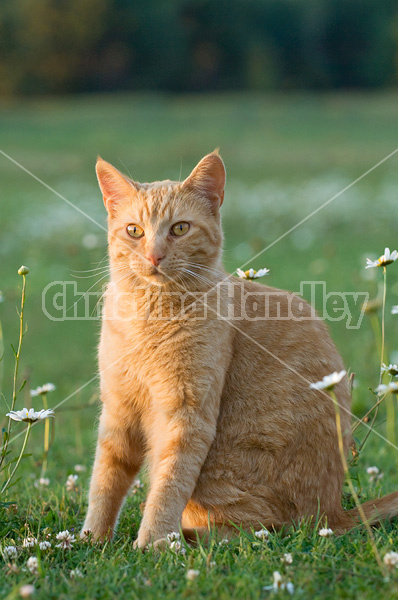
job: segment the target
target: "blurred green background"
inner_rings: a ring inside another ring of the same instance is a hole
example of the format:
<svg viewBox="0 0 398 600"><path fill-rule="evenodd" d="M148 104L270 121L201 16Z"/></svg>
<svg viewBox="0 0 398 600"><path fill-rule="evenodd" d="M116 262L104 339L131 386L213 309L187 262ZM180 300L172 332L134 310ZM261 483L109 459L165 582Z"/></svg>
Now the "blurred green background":
<svg viewBox="0 0 398 600"><path fill-rule="evenodd" d="M27 170L105 227L106 217L93 168L98 154L139 181L185 177L204 154L219 146L229 174L222 213L225 235L225 268L230 272L250 260L250 266L271 268L267 283L299 292L301 281L325 281L328 291L380 293L381 270L364 270L366 256L377 258L386 246L397 247L398 153L365 177L252 262L254 256L397 148L398 128L397 58L398 54L398 8L396 2L289 1L273 2L154 1L133 3L99 0L64 3L47 0L3 2L0 9L0 94L0 149L24 168L1 154L0 316L4 340L2 390L9 403L14 359L10 345L17 343L20 280L16 271L21 264L29 265L26 317L28 328L24 342L21 370L29 384L21 394L18 407L30 406L29 388L51 380L58 389L48 397L52 407L72 395L56 412L56 468L64 472L72 461L90 461L98 406L98 380L84 385L96 375L96 348L100 324L98 320L52 322L42 311L42 292L51 281L76 281L78 291L99 290L106 280L81 271L96 268L106 255L106 233L23 169ZM359 329L348 329L346 320L329 324L347 367L356 373L353 409L361 415L374 399L367 389L378 384L378 360L370 319L365 315ZM390 360L395 358L398 318L390 315L391 306L398 303L398 278L395 264L388 271L386 334ZM361 306L354 305L355 321ZM383 414L378 427L384 432Z"/></svg>

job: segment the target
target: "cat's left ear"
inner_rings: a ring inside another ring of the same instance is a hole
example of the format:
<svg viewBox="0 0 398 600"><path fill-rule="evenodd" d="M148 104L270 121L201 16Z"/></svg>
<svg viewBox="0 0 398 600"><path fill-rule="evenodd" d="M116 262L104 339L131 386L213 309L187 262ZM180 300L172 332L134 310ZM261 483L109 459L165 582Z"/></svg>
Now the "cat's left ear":
<svg viewBox="0 0 398 600"><path fill-rule="evenodd" d="M103 195L104 203L108 213L112 213L117 208L117 204L122 200L136 194L137 190L132 181L128 179L114 167L109 163L98 157L96 165L96 172L99 185Z"/></svg>
<svg viewBox="0 0 398 600"><path fill-rule="evenodd" d="M211 201L214 211L216 213L223 202L224 196L224 191L226 180L226 172L224 164L217 149L215 151L205 156L198 164L186 180L182 184L183 189L192 189L202 195Z"/></svg>

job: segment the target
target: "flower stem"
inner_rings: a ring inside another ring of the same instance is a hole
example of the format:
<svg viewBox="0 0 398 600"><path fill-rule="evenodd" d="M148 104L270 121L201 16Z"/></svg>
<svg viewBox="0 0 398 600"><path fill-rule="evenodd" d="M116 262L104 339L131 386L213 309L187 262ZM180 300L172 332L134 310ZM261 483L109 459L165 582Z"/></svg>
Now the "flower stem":
<svg viewBox="0 0 398 600"><path fill-rule="evenodd" d="M335 393L330 390L330 395L334 403L336 420L336 425L338 440L338 445L343 468L349 488L358 510L361 519L366 528L375 556L377 562L381 570L382 574L384 574L384 566L377 548L372 531L352 482L345 454L344 447L341 424L340 409Z"/></svg>
<svg viewBox="0 0 398 600"><path fill-rule="evenodd" d="M381 354L382 342L380 328L380 324L378 316L375 312L374 314L371 314L370 320L377 347L377 350L379 354Z"/></svg>
<svg viewBox="0 0 398 600"><path fill-rule="evenodd" d="M352 428L352 433L353 435L359 425L366 423L365 419L372 413L374 409L380 405L384 400L386 396L386 394L385 393L382 397L377 400L377 401L367 412L360 420L358 420Z"/></svg>
<svg viewBox="0 0 398 600"><path fill-rule="evenodd" d="M50 422L47 418L44 425L44 456L43 460L41 473L41 477L44 477L47 468L48 460L49 444ZM44 393L42 397L43 399L43 405L44 409L48 409L47 397Z"/></svg>
<svg viewBox="0 0 398 600"><path fill-rule="evenodd" d="M386 276L387 272L386 270L386 266L383 267L384 284L383 289L382 312L381 335L380 365L379 386L382 382L382 366L384 362L385 342L385 308L386 300L387 280ZM363 441L362 442L359 451L363 449L364 445L373 429L378 413L379 407L381 402L378 401L371 410L375 409L371 423ZM388 430L388 423L387 428Z"/></svg>
<svg viewBox="0 0 398 600"><path fill-rule="evenodd" d="M30 432L32 426L32 422L28 422L28 427L27 427L25 436L23 444L18 458L14 467L14 468L9 476L8 480L6 481L2 487L1 492L2 493L4 493L8 488L18 468L23 455L25 451Z"/></svg>
<svg viewBox="0 0 398 600"><path fill-rule="evenodd" d="M385 346L385 309L386 301L387 279L387 274L386 265L383 268L384 281L382 309L382 322L381 345L380 373L379 380L379 384L381 384L383 379L382 366L384 362ZM387 436L388 440L395 444L395 413L394 400L391 394L388 394L386 400L387 426ZM378 406L377 405L371 425L372 429L376 418L378 410Z"/></svg>
<svg viewBox="0 0 398 600"><path fill-rule="evenodd" d="M383 293L382 314L382 331L381 350L380 369L379 384L383 383L382 382L382 366L384 362L385 337L385 311L386 297L387 281L386 277L387 275L386 266L383 267L384 283Z"/></svg>
<svg viewBox="0 0 398 600"><path fill-rule="evenodd" d="M11 404L10 411L14 410L18 392L17 393L17 388L19 365L22 342L24 331L24 310L26 295L26 275L23 273L23 282L21 300L21 306L19 316L20 317L19 338L17 350L15 354L15 361L13 383L12 401ZM6 456L10 437L12 420L9 417L5 438L0 457L0 469Z"/></svg>
<svg viewBox="0 0 398 600"><path fill-rule="evenodd" d="M395 424L395 402L394 395L390 393L387 396L386 402L387 424L386 423L387 431L387 439L395 445L396 445ZM391 376L390 381L391 383L392 378Z"/></svg>

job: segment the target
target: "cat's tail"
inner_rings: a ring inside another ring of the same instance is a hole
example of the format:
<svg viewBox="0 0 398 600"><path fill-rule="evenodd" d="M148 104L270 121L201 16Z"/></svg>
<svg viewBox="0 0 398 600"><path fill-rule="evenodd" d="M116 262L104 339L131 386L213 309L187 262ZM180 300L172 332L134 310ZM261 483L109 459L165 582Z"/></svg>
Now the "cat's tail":
<svg viewBox="0 0 398 600"><path fill-rule="evenodd" d="M398 492L394 492L380 498L362 503L361 508L367 520L370 525L375 525L379 523L393 518L398 516ZM359 510L357 507L344 512L340 519L336 528L336 533L340 531L342 533L362 523L363 521Z"/></svg>

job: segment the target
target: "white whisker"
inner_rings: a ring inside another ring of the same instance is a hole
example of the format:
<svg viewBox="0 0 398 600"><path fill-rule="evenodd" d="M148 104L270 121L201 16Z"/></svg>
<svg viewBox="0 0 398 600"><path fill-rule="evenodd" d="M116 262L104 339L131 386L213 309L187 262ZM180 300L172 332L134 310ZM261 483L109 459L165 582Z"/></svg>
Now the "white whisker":
<svg viewBox="0 0 398 600"><path fill-rule="evenodd" d="M100 271L91 275L81 276L73 274L71 276L77 279L86 279L90 278L97 277L106 273L110 273L109 268L107 268Z"/></svg>
<svg viewBox="0 0 398 600"><path fill-rule="evenodd" d="M185 261L184 264L189 266L195 268L219 275L220 275L225 278L225 272L215 268L203 265L193 262Z"/></svg>
<svg viewBox="0 0 398 600"><path fill-rule="evenodd" d="M196 273L195 272L185 268L183 268L183 272L190 274L190 275L198 280L198 281L206 283L208 285L212 286L214 285L214 281L212 281L206 277L200 274Z"/></svg>

